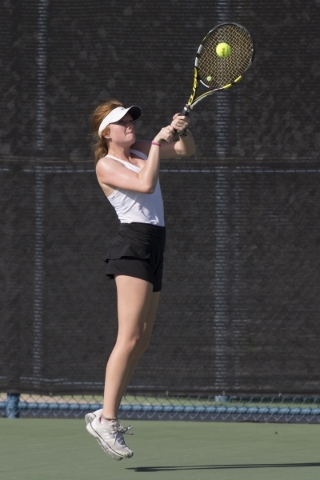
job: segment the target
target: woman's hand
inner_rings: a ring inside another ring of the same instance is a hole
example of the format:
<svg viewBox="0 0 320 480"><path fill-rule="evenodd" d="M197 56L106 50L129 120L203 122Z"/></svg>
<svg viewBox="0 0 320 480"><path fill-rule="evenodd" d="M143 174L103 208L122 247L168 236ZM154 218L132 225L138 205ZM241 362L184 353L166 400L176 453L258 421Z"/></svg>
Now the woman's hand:
<svg viewBox="0 0 320 480"><path fill-rule="evenodd" d="M176 133L175 129L172 125L168 125L168 126L162 128L158 134L154 137L153 141L157 143L170 142L174 140L175 134Z"/></svg>
<svg viewBox="0 0 320 480"><path fill-rule="evenodd" d="M179 113L178 113L173 116L173 121L172 119L171 125L175 130L178 133L180 133L184 131L188 128L189 120L188 116L183 116Z"/></svg>

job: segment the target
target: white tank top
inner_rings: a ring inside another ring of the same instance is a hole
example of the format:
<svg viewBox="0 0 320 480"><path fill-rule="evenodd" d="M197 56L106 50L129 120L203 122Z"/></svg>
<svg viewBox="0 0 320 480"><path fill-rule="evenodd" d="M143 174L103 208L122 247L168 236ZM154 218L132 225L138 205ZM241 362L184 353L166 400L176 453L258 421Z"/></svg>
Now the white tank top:
<svg viewBox="0 0 320 480"><path fill-rule="evenodd" d="M158 179L155 190L152 194L148 194L117 188L107 197L109 201L114 208L121 223L131 223L135 222L151 224L161 226L165 226L164 217L164 211L162 195L159 181ZM109 157L121 163L127 168L138 173L142 169L137 166L113 156L107 155ZM144 160L147 160L147 156L143 153L133 149L129 150Z"/></svg>

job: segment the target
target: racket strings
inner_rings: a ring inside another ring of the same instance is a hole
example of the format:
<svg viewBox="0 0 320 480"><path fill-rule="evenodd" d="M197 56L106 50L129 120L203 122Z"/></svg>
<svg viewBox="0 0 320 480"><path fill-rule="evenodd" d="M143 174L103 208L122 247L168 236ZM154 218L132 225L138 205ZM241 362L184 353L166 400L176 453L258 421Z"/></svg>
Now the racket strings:
<svg viewBox="0 0 320 480"><path fill-rule="evenodd" d="M209 33L205 38L198 52L197 66L200 80L206 86L213 89L221 88L233 83L236 80L248 69L252 61L254 48L252 39L249 33L244 29L238 25L228 24ZM230 46L231 52L229 56L225 58L219 57L216 52L216 48L219 43L226 43Z"/></svg>

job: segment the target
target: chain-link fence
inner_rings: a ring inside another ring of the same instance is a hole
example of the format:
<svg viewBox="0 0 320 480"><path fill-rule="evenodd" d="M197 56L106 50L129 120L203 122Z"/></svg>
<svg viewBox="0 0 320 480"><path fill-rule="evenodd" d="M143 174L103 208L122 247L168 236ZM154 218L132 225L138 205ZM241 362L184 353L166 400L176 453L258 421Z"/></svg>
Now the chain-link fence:
<svg viewBox="0 0 320 480"><path fill-rule="evenodd" d="M171 161L160 173L167 215L168 238L162 300L150 348L141 360L128 391L133 397L134 411L148 412L150 395L156 397L152 415L161 408L179 413L180 406L187 409L192 399L196 399L193 414L204 408L205 416L219 408L246 408L264 402L288 405L288 398L297 397L309 408L317 408L319 400L309 399L318 393L319 375L318 285L320 234L317 218L320 175L318 167L259 167L217 166ZM116 304L114 283L105 279L102 253L117 228L117 223L103 196L98 194L93 169L67 166L26 166L19 168L7 165L3 172L5 185L3 202L6 206L8 235L2 249L6 284L6 309L1 321L4 334L2 338L1 388L14 393L29 392L43 405L42 395L65 395L69 399L69 413L87 410L88 395L102 395L105 362L116 337ZM51 400L45 412L54 403L56 411L63 414L68 402ZM243 393L253 395L248 405L243 405ZM123 412L131 412L130 407L123 406ZM41 180L41 189L33 188Z"/></svg>
<svg viewBox="0 0 320 480"><path fill-rule="evenodd" d="M202 36L220 21L239 21L250 30L256 41L257 54L254 66L239 85L210 99L192 114L191 125L199 150L193 159L162 162L161 179L168 234L162 297L151 345L139 364L121 407L121 415L138 418L188 418L217 420L296 421L319 421L319 266L320 232L318 218L320 170L318 166L319 129L318 94L319 67L315 56L320 44L318 28L319 3L298 1L269 3L220 1L215 3L168 1L168 8L155 12L156 5L149 2L79 2L50 0L6 1L0 5L2 89L0 128L0 163L2 219L1 264L4 297L0 322L0 411L2 415L40 416L78 416L101 405L105 364L116 337L116 300L114 284L105 278L102 258L108 242L117 230L117 221L97 184L91 159L89 117L95 103L114 96L128 104L141 104L145 113L136 124L142 138L151 138L186 101L191 84L193 57Z"/></svg>
<svg viewBox="0 0 320 480"><path fill-rule="evenodd" d="M232 422L239 421L285 423L319 423L320 413L320 398L313 396L309 397L261 396L205 396L201 397L195 396L181 397L183 396L158 395L146 396L126 395L123 399L119 413L119 418L142 420L162 420L217 421ZM88 413L102 408L102 397L93 395L89 396L42 396L26 394L19 396L15 394L0 394L0 409L1 415L10 418L82 418Z"/></svg>

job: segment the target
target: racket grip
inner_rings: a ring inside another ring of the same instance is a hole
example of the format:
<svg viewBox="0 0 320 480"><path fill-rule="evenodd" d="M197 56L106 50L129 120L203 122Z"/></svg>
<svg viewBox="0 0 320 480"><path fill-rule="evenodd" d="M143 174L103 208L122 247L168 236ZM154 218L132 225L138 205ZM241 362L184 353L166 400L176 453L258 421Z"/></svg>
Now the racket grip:
<svg viewBox="0 0 320 480"><path fill-rule="evenodd" d="M181 112L180 113L181 116L188 116L191 112L191 110L190 105L185 105Z"/></svg>

